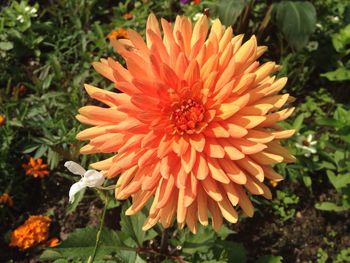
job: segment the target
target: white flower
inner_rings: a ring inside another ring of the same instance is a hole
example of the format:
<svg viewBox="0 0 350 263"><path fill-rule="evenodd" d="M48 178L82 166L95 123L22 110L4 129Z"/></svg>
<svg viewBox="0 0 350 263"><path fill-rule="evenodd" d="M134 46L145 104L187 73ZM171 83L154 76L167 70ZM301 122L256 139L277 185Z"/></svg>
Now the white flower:
<svg viewBox="0 0 350 263"><path fill-rule="evenodd" d="M322 24L318 23L316 23L316 27L320 29L322 29L323 28Z"/></svg>
<svg viewBox="0 0 350 263"><path fill-rule="evenodd" d="M77 175L81 175L82 177L80 180L72 185L69 191L69 201L70 203L74 202L74 198L75 194L87 187L89 187L94 188L92 187L104 189L102 185L105 179L103 175L99 172L95 170L90 170L86 171L83 167L76 163L72 161L67 161L64 165L69 171Z"/></svg>
<svg viewBox="0 0 350 263"><path fill-rule="evenodd" d="M297 148L302 149L305 153L303 154L307 157L308 157L312 154L315 154L317 151L315 147L314 147L317 143L317 141L312 139L314 139L314 136L311 134L307 135L309 136L305 136L303 135L298 137L298 139L296 145Z"/></svg>
<svg viewBox="0 0 350 263"><path fill-rule="evenodd" d="M35 14L37 11L38 10L34 7L33 6L30 10L31 15L32 14Z"/></svg>
<svg viewBox="0 0 350 263"><path fill-rule="evenodd" d="M319 43L316 41L311 41L307 44L306 48L309 52L314 51L318 49Z"/></svg>
<svg viewBox="0 0 350 263"><path fill-rule="evenodd" d="M17 20L21 23L25 22L24 21L24 19L22 15L19 15L17 18Z"/></svg>
<svg viewBox="0 0 350 263"><path fill-rule="evenodd" d="M340 19L339 18L338 16L331 16L330 18L331 22L336 23L338 23Z"/></svg>

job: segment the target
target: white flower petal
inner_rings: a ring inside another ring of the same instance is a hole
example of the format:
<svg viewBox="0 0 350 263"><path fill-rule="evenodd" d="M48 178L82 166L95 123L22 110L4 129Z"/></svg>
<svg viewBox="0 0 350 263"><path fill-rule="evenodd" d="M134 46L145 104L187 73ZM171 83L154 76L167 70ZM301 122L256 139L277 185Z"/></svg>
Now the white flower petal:
<svg viewBox="0 0 350 263"><path fill-rule="evenodd" d="M317 141L311 141L310 144L312 146L316 145L317 143Z"/></svg>
<svg viewBox="0 0 350 263"><path fill-rule="evenodd" d="M315 154L317 151L315 148L311 147L309 147L308 150L310 153Z"/></svg>
<svg viewBox="0 0 350 263"><path fill-rule="evenodd" d="M295 144L295 145L297 148L301 148L301 150L304 146L298 143Z"/></svg>
<svg viewBox="0 0 350 263"><path fill-rule="evenodd" d="M86 170L80 165L79 164L72 161L66 161L64 165L68 170L74 174L83 176L86 172Z"/></svg>
<svg viewBox="0 0 350 263"><path fill-rule="evenodd" d="M307 137L307 141L310 142L313 140L313 135L311 134L310 133Z"/></svg>
<svg viewBox="0 0 350 263"><path fill-rule="evenodd" d="M69 201L70 203L74 202L74 197L76 193L77 193L86 187L86 186L81 180L76 183L74 183L71 187L69 191Z"/></svg>
<svg viewBox="0 0 350 263"><path fill-rule="evenodd" d="M83 183L89 187L100 187L103 183L105 179L103 175L99 172L95 170L88 170L84 175L82 179Z"/></svg>

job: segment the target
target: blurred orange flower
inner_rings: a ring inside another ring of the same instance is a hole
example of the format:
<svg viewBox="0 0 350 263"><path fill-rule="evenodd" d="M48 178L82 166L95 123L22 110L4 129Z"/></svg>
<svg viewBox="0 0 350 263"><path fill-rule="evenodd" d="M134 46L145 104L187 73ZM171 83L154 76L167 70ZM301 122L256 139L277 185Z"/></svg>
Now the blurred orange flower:
<svg viewBox="0 0 350 263"><path fill-rule="evenodd" d="M130 20L135 16L130 12L128 13L123 14L123 18L127 20Z"/></svg>
<svg viewBox="0 0 350 263"><path fill-rule="evenodd" d="M13 201L11 197L8 193L3 193L0 197L0 203L8 205L10 207L14 206L13 205Z"/></svg>
<svg viewBox="0 0 350 263"><path fill-rule="evenodd" d="M253 216L254 209L247 193L272 198L271 191L263 181L284 179L271 168L277 163L292 162L296 159L279 142L293 135L294 130L283 130L277 123L289 117L294 109L284 105L294 99L287 94L279 94L287 82L287 78L278 78L273 75L280 67L273 62L259 63L258 59L266 50L266 46L258 46L254 35L244 44L242 35L234 36L231 27L225 28L218 19L214 20L210 31L208 17L202 16L193 27L190 18L177 16L174 27L167 20L161 19L162 32L157 19L152 13L147 20L146 43L137 32L128 29L129 41L111 40L112 47L126 60L126 68L111 58L92 63L96 71L113 82L122 93L104 90L90 85L85 85L87 93L108 107L88 106L80 108L77 119L83 123L95 126L78 133L77 139L91 141L81 149L81 154L114 153L113 157L90 165L108 178L119 177L115 194L117 200L132 197L133 202L125 214L132 215L140 211L148 201L152 203L143 229L147 230L159 222L167 229L176 218L179 228L187 225L194 234L198 230L197 222L208 226L210 213L214 230L219 230L224 218L234 224L239 219L236 207L240 207L246 215Z"/></svg>
<svg viewBox="0 0 350 263"><path fill-rule="evenodd" d="M11 233L11 239L10 246L17 247L21 249L21 250L25 250L35 246L41 243L46 240L47 240L48 236L49 228L51 223L51 219L47 216L37 215L39 216L31 216L20 226Z"/></svg>
<svg viewBox="0 0 350 263"><path fill-rule="evenodd" d="M55 247L59 245L60 244L60 240L58 238L54 237L47 241L46 245L49 247Z"/></svg>
<svg viewBox="0 0 350 263"><path fill-rule="evenodd" d="M5 124L5 120L6 120L5 116L1 115L0 116L0 126Z"/></svg>
<svg viewBox="0 0 350 263"><path fill-rule="evenodd" d="M123 28L118 28L118 29L111 31L107 36L107 37L111 42L111 40L122 39L127 39L128 37L128 35L127 30L126 30Z"/></svg>
<svg viewBox="0 0 350 263"><path fill-rule="evenodd" d="M42 159L41 158L37 159L37 160L31 157L30 157L28 164L22 164L22 166L25 170L26 175L31 175L36 178L38 178L36 177L42 178L49 174L49 172L47 169L47 164L44 164Z"/></svg>

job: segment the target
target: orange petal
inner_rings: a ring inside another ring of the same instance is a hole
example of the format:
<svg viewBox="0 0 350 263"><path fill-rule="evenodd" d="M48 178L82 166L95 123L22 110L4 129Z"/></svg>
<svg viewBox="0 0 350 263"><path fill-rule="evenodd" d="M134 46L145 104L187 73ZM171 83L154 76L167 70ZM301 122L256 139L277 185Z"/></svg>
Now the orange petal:
<svg viewBox="0 0 350 263"><path fill-rule="evenodd" d="M207 158L208 166L211 173L212 178L219 182L224 183L222 184L227 184L231 181L230 180L227 176L224 171L220 166L220 165L217 160L218 159L212 158Z"/></svg>

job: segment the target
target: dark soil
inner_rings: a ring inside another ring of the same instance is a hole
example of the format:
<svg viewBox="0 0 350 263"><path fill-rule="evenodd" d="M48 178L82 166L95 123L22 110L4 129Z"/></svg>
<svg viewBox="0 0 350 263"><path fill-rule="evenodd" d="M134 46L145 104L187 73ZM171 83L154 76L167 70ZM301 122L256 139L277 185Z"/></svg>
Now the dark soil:
<svg viewBox="0 0 350 263"><path fill-rule="evenodd" d="M301 198L294 217L284 222L281 219L278 215L273 214L270 206L261 205L257 208L261 209L260 213L256 213L253 218L244 220L236 225L237 234L232 236L234 241L243 243L247 251L248 262L255 262L259 256L268 255L278 255L283 257L284 261L288 263L307 262L316 262L318 249L321 248L327 252L330 262L332 262L341 249L350 247L350 223L349 212L338 213L318 211L313 205L323 197L313 196L308 189L300 188L294 192ZM286 188L293 189L296 185L289 184Z"/></svg>

